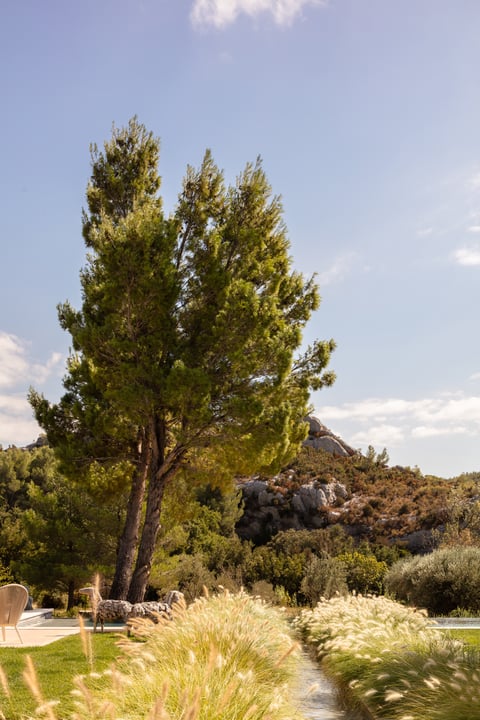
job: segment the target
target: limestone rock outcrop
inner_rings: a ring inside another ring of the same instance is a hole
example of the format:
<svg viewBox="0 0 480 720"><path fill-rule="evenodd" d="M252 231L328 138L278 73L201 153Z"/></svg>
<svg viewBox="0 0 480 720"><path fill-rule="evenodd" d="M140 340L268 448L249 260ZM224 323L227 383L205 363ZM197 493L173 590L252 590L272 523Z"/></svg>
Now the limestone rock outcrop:
<svg viewBox="0 0 480 720"><path fill-rule="evenodd" d="M358 452L352 448L338 436L337 436L314 415L310 415L305 418L305 422L309 422L309 433L303 445L326 451L335 456L340 457L354 456Z"/></svg>
<svg viewBox="0 0 480 720"><path fill-rule="evenodd" d="M348 496L348 492L343 484L335 481L325 482L314 480L295 489L288 489L289 476L288 471L270 479L246 478L238 481L243 496L244 512L237 525L236 530L240 537L258 542L266 539L280 531L323 528L336 519L334 507L343 503Z"/></svg>
<svg viewBox="0 0 480 720"><path fill-rule="evenodd" d="M334 509L349 500L346 486L332 478L315 478L308 482L298 485L293 470L287 470L272 478L244 478L237 481L242 491L244 512L236 528L237 532L242 538L261 542L280 531L292 529L318 529L338 521L339 513ZM315 416L309 415L304 420L309 423L309 434L303 445L325 451L336 457L351 457L357 453L339 437L335 435Z"/></svg>

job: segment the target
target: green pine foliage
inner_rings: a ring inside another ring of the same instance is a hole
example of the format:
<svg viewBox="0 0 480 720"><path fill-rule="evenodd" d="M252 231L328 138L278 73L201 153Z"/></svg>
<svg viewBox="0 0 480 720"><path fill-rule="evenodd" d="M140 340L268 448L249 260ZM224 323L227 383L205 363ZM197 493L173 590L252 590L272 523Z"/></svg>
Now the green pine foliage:
<svg viewBox="0 0 480 720"><path fill-rule="evenodd" d="M98 571L111 575L114 565L116 541L126 499L120 493L115 496L92 493L88 487L69 480L60 472L55 454L49 446L43 446L28 450L13 448L0 452L0 495L3 501L0 511L0 574L4 582L15 580L27 584L38 602L44 592L68 596L68 607L73 606L75 591Z"/></svg>
<svg viewBox="0 0 480 720"><path fill-rule="evenodd" d="M273 195L260 160L247 165L233 186L228 186L208 150L199 169L188 167L176 207L167 215L162 208L158 170L159 141L134 117L124 129L115 128L102 150L92 146L92 171L83 218L83 236L90 255L80 277L83 302L80 311L65 303L59 306L60 325L72 336L73 353L69 360L63 398L54 405L32 390L29 396L37 418L70 475L75 475L94 462L113 467L123 464L131 489L119 548L113 595L141 601L148 583L159 530L163 497L169 485L184 471L206 477L214 467L216 478L279 468L294 456L307 430L302 422L307 410L310 391L333 383L333 373L325 371L334 342L316 341L300 354L303 329L320 302L315 280L305 278L293 269L280 199Z"/></svg>

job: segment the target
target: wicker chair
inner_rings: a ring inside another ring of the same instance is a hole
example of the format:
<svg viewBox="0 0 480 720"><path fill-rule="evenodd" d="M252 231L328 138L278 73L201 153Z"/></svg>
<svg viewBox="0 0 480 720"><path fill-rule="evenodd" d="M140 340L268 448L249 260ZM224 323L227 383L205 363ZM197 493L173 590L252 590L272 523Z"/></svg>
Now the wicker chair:
<svg viewBox="0 0 480 720"><path fill-rule="evenodd" d="M15 630L22 644L24 644L17 627L28 601L28 590L24 586L17 584L9 584L4 586L0 587L0 624L2 631L3 640L5 643L6 637L5 627L13 627Z"/></svg>

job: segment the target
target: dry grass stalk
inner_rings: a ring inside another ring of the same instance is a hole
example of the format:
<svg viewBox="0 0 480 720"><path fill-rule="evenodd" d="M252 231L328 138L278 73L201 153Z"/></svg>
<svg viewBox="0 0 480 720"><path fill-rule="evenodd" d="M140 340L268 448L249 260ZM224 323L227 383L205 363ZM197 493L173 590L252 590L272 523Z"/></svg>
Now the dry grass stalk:
<svg viewBox="0 0 480 720"><path fill-rule="evenodd" d="M100 588L100 577L98 573L94 577L93 587L94 589L91 599L92 613L92 618L95 628L96 626L98 609L98 605L101 597Z"/></svg>
<svg viewBox="0 0 480 720"><path fill-rule="evenodd" d="M391 720L480 720L480 677L479 673L480 653L466 650L465 646L437 630L430 628L427 616L385 598L351 597L324 601L311 611L304 611L298 623L308 641L317 648L325 668L334 678L346 697L355 700L365 712L370 712L372 717L387 717Z"/></svg>
<svg viewBox="0 0 480 720"><path fill-rule="evenodd" d="M292 679L293 665L290 656L294 657L299 644L293 643L287 625L274 609L242 593L201 598L188 608L179 604L175 608L175 619L154 624L139 617L132 625L143 642L123 637L118 645L126 652L109 670L75 678L72 692L74 707L62 720L171 720L195 720L221 717L225 720L290 720L297 716L288 702L288 681ZM24 675L31 692L37 703L37 714L49 720L57 720L51 704L44 701L33 663L29 657ZM91 634L81 624L81 639L83 651L91 669L94 661Z"/></svg>
<svg viewBox="0 0 480 720"><path fill-rule="evenodd" d="M146 720L171 720L171 716L167 711L165 707L166 700L168 693L168 683L164 683L161 690L160 695L156 700L147 717Z"/></svg>
<svg viewBox="0 0 480 720"><path fill-rule="evenodd" d="M93 669L94 661L93 654L92 639L91 634L86 630L83 616L80 615L78 619L79 621L80 635L82 646L83 653L91 669Z"/></svg>
<svg viewBox="0 0 480 720"><path fill-rule="evenodd" d="M29 689L37 703L37 714L46 716L50 720L58 720L51 704L44 699L40 686L37 675L31 656L27 655L26 658L26 667L23 673L23 677Z"/></svg>
<svg viewBox="0 0 480 720"><path fill-rule="evenodd" d="M299 650L300 647L298 643L293 643L280 658L276 661L275 666L275 667L279 667L291 654Z"/></svg>
<svg viewBox="0 0 480 720"><path fill-rule="evenodd" d="M11 698L11 693L7 677L2 666L0 664L0 684L1 684L4 695L9 699Z"/></svg>

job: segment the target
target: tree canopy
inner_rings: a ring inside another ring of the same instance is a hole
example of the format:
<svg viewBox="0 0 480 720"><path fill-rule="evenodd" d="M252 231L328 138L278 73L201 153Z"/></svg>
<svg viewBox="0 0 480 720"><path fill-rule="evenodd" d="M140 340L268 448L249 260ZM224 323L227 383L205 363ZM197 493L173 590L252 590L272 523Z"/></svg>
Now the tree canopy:
<svg viewBox="0 0 480 720"><path fill-rule="evenodd" d="M72 337L73 352L69 358L62 399L52 404L32 389L29 396L37 419L61 459L64 471L75 477L91 475L92 468L121 468L130 488L124 531L119 543L112 595L136 601L143 599L151 568L165 489L179 473L215 478L279 467L295 454L307 431L302 419L307 414L310 391L332 383L335 375L325 370L335 342L317 341L300 353L303 329L320 301L314 278L306 279L293 269L280 199L273 195L260 160L246 165L233 186L228 186L208 150L199 169L188 167L175 209L166 215L159 194L159 141L134 117L124 129L114 128L102 151L92 145L92 173L87 190L87 209L83 214L83 235L89 255L80 276L83 300L79 311L67 302L58 306L60 324Z"/></svg>

